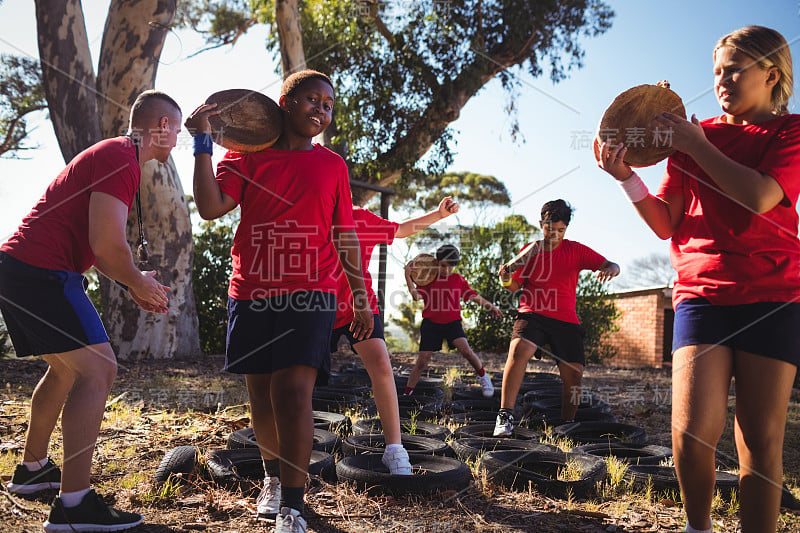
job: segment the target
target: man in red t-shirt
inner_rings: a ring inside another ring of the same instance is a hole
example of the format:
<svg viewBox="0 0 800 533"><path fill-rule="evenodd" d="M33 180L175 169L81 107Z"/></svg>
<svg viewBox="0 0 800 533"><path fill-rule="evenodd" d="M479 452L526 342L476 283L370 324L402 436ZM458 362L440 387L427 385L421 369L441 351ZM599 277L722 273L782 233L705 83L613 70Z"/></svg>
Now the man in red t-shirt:
<svg viewBox="0 0 800 533"><path fill-rule="evenodd" d="M130 111L129 136L104 140L79 153L53 181L10 239L0 247L0 308L18 357L40 355L50 366L33 393L30 417L22 464L18 465L8 486L10 493L25 494L61 488L54 502L44 529L61 531L118 530L136 526L144 520L140 514L123 512L108 507L90 487L91 462L106 402L118 365L101 320L85 292L83 272L92 266L125 287L138 305L149 312L166 313L168 288L155 281L155 272L142 272L136 267L126 237L127 217L140 184L141 166L151 159L166 162L182 125L179 104L162 92L146 91L137 98ZM62 419L63 474L48 456L49 440L60 414Z"/></svg>
<svg viewBox="0 0 800 533"><path fill-rule="evenodd" d="M468 301L472 300L492 311L494 318L499 318L503 315L499 308L476 293L462 276L452 272L460 259L460 253L455 246L448 244L439 248L436 253L436 258L439 262L439 276L429 285L419 286L414 283L411 277L411 263L405 267L406 281L413 300L423 299L425 306L422 313L423 319L420 329L420 351L414 367L410 372L404 394L412 394L418 380L430 362L433 352L441 350L443 340L447 340L450 347L455 347L475 370L484 397L493 397L494 387L480 360L468 344L461 320L461 300Z"/></svg>
<svg viewBox="0 0 800 533"><path fill-rule="evenodd" d="M543 239L535 244L518 269L504 265L499 273L503 286L513 292L521 290L518 317L514 325L507 362L504 371L500 411L498 415L494 436L507 436L512 434L514 421L512 411L529 360L542 345L549 344L556 359L562 379L561 417L564 422L574 419L581 396L580 389L585 359L583 344L583 332L576 313L576 291L580 271L586 269L598 272L597 279L606 282L620 273L619 266L582 244L564 239L565 232L571 219L572 209L563 199L546 203L542 208L540 225L543 232Z"/></svg>

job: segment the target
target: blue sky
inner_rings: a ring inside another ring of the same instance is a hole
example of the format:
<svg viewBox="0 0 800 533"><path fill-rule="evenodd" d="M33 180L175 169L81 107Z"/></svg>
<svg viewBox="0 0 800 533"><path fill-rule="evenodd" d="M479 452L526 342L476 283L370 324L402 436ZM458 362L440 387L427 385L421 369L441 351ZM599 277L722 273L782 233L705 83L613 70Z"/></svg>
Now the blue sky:
<svg viewBox="0 0 800 533"><path fill-rule="evenodd" d="M505 182L512 196L513 208L498 214L519 213L536 223L541 205L550 199L565 198L577 209L566 237L583 242L624 267L634 259L653 253L667 254L668 243L657 238L645 227L609 175L597 168L587 141L607 106L617 94L635 85L666 79L683 99L688 113L704 118L720 113L712 89L712 48L720 36L747 24L767 25L779 31L789 40L797 69L800 56L800 2L796 0L709 0L699 1L606 0L616 13L611 29L599 38L583 38L584 68L573 71L568 79L554 86L546 75L537 79L521 75L521 91L516 101L524 143L511 141L509 118L503 113L508 99L495 80L468 103L454 125L457 154L451 171L466 170L493 175ZM192 58L186 57L203 46L199 38L189 32L169 33L155 86L176 98L186 115L214 91L236 87L253 88L275 98L280 88L272 57L264 51L265 26L254 28L233 47L211 51ZM25 160L0 159L0 240L6 239L64 164L45 113L39 113L29 121L36 129L32 138L41 149L24 154ZM30 0L5 0L0 7L0 52L37 56L34 7ZM108 1L90 0L83 2L88 34L96 64ZM191 191L192 158L188 134L173 153L186 193ZM652 191L659 185L664 163L638 171ZM393 245L394 267L389 268L395 280L403 278L398 266L404 253L402 245ZM457 216L462 223L472 222L475 214L465 210ZM800 112L796 96L790 103L791 112ZM223 153L217 149L215 162Z"/></svg>

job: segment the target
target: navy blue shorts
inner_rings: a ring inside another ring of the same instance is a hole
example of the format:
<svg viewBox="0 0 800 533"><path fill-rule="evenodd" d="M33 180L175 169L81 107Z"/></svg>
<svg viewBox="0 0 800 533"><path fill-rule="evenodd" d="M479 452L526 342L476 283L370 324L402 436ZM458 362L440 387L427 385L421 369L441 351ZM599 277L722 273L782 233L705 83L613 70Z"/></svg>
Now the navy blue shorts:
<svg viewBox="0 0 800 533"><path fill-rule="evenodd" d="M675 312L673 332L673 352L682 347L705 344L719 345L787 362L800 366L800 303L764 302L748 304L724 306L713 305L706 298L693 298L684 300L679 303Z"/></svg>
<svg viewBox="0 0 800 533"><path fill-rule="evenodd" d="M322 385L326 383L330 372L330 359L329 344L336 313L336 298L334 294L317 291L302 291L268 298L252 300L236 300L229 297L225 370L238 374L270 374L275 371L299 365L317 368L319 372L317 384Z"/></svg>
<svg viewBox="0 0 800 533"><path fill-rule="evenodd" d="M443 324L436 323L426 318L421 322L420 333L420 340L419 351L441 351L443 340L447 340L450 349L455 349L453 342L454 340L462 337L466 337L461 320L458 320Z"/></svg>
<svg viewBox="0 0 800 533"><path fill-rule="evenodd" d="M584 331L582 325L563 321L535 313L518 313L517 319L514 324L511 339L520 338L530 341L540 348L545 345L549 345L553 355L557 361L585 365L584 343Z"/></svg>
<svg viewBox="0 0 800 533"><path fill-rule="evenodd" d="M86 283L84 276L75 272L45 269L26 264L0 251L0 308L15 350L18 357L64 353L87 346L105 343L109 340L99 316L85 291Z"/></svg>
<svg viewBox="0 0 800 533"><path fill-rule="evenodd" d="M356 340L350 330L351 323L334 329L331 336L330 345L330 352L333 353L338 351L338 346L339 340L343 335L352 347L356 344L365 340L376 338L385 340L383 324L379 314L374 314L373 317L374 327L370 336L366 339Z"/></svg>

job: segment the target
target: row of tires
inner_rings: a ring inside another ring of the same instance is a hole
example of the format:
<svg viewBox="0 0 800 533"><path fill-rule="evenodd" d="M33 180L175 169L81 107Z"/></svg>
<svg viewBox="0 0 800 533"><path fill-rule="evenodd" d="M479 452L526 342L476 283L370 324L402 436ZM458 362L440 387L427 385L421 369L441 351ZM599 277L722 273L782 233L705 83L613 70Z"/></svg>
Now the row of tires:
<svg viewBox="0 0 800 533"><path fill-rule="evenodd" d="M426 453L415 452L410 454L413 476L392 476L381 462L380 435L363 435L361 439L349 437L361 442L361 448L353 448L337 462L332 454L318 450L313 450L308 470L310 476L331 483L341 482L352 483L364 491L397 494L421 494L466 489L473 480L472 470L463 462L479 458L478 467L490 481L509 488L527 490L531 488L554 497L589 497L594 493L598 484L606 478L607 472L603 454L609 452L640 461L653 462L669 457L671 451L667 448L648 446L622 446L592 445L566 453L552 446L519 439L468 438L453 440L452 453L443 449L448 445L441 441L412 436L407 436L425 448ZM206 455L205 466L209 477L220 486L229 489L241 488L244 483L258 482L265 476L258 448L244 447L210 452ZM643 488L649 484L656 491L679 491L673 468L651 464L629 464L624 478L635 488ZM182 446L167 452L156 474L156 480L162 481L177 473L192 474L197 469L199 450L192 446ZM738 477L724 472L717 472L717 486L724 498L738 487ZM563 473L568 470L572 473L566 480Z"/></svg>

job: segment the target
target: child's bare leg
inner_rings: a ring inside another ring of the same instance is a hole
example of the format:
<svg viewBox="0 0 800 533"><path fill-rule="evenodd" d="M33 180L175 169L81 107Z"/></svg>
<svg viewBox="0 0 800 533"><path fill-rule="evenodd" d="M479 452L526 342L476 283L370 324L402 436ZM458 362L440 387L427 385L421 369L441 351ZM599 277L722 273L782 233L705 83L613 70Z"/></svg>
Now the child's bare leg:
<svg viewBox="0 0 800 533"><path fill-rule="evenodd" d="M466 359L476 372L479 372L483 367L483 366L480 360L469 345L467 340L464 336L453 340L453 344L462 356Z"/></svg>
<svg viewBox="0 0 800 533"><path fill-rule="evenodd" d="M513 338L510 343L508 356L504 370L501 395L501 408L513 409L516 401L519 390L527 368L527 364L536 351L537 347L533 342L519 338Z"/></svg>
<svg viewBox="0 0 800 533"><path fill-rule="evenodd" d="M281 485L283 494L287 493L287 488L301 488L305 486L313 442L313 430L312 393L317 374L317 368L298 365L273 372L270 384L271 399L278 433Z"/></svg>
<svg viewBox="0 0 800 533"><path fill-rule="evenodd" d="M397 392L388 351L382 338L373 338L356 343L353 347L361 359L370 377L374 396L385 438L386 444L401 444L401 435Z"/></svg>
<svg viewBox="0 0 800 533"><path fill-rule="evenodd" d="M582 377L584 366L579 363L575 363L560 361L558 364L559 371L562 379L561 408L561 420L573 420L577 411L581 396L581 389Z"/></svg>
<svg viewBox="0 0 800 533"><path fill-rule="evenodd" d="M415 388L418 381L424 371L429 365L433 352L431 351L420 351L417 358L416 362L409 375L406 388L411 389Z"/></svg>
<svg viewBox="0 0 800 533"><path fill-rule="evenodd" d="M740 514L742 530L750 532L776 532L782 486L782 453L787 409L796 370L795 366L786 362L736 350L734 354L735 365L736 411L735 437L740 467Z"/></svg>
<svg viewBox="0 0 800 533"><path fill-rule="evenodd" d="M716 477L715 470L715 449L726 423L728 394L733 367L733 354L730 348L714 345L698 345L679 348L674 354L673 363L672 410L672 439L674 459L688 521L693 528L702 530L710 528L710 515Z"/></svg>
<svg viewBox="0 0 800 533"><path fill-rule="evenodd" d="M257 440L261 455L264 460L274 460L279 453L278 434L272 405L270 389L271 374L250 374L245 376L250 406L251 418L251 423Z"/></svg>

